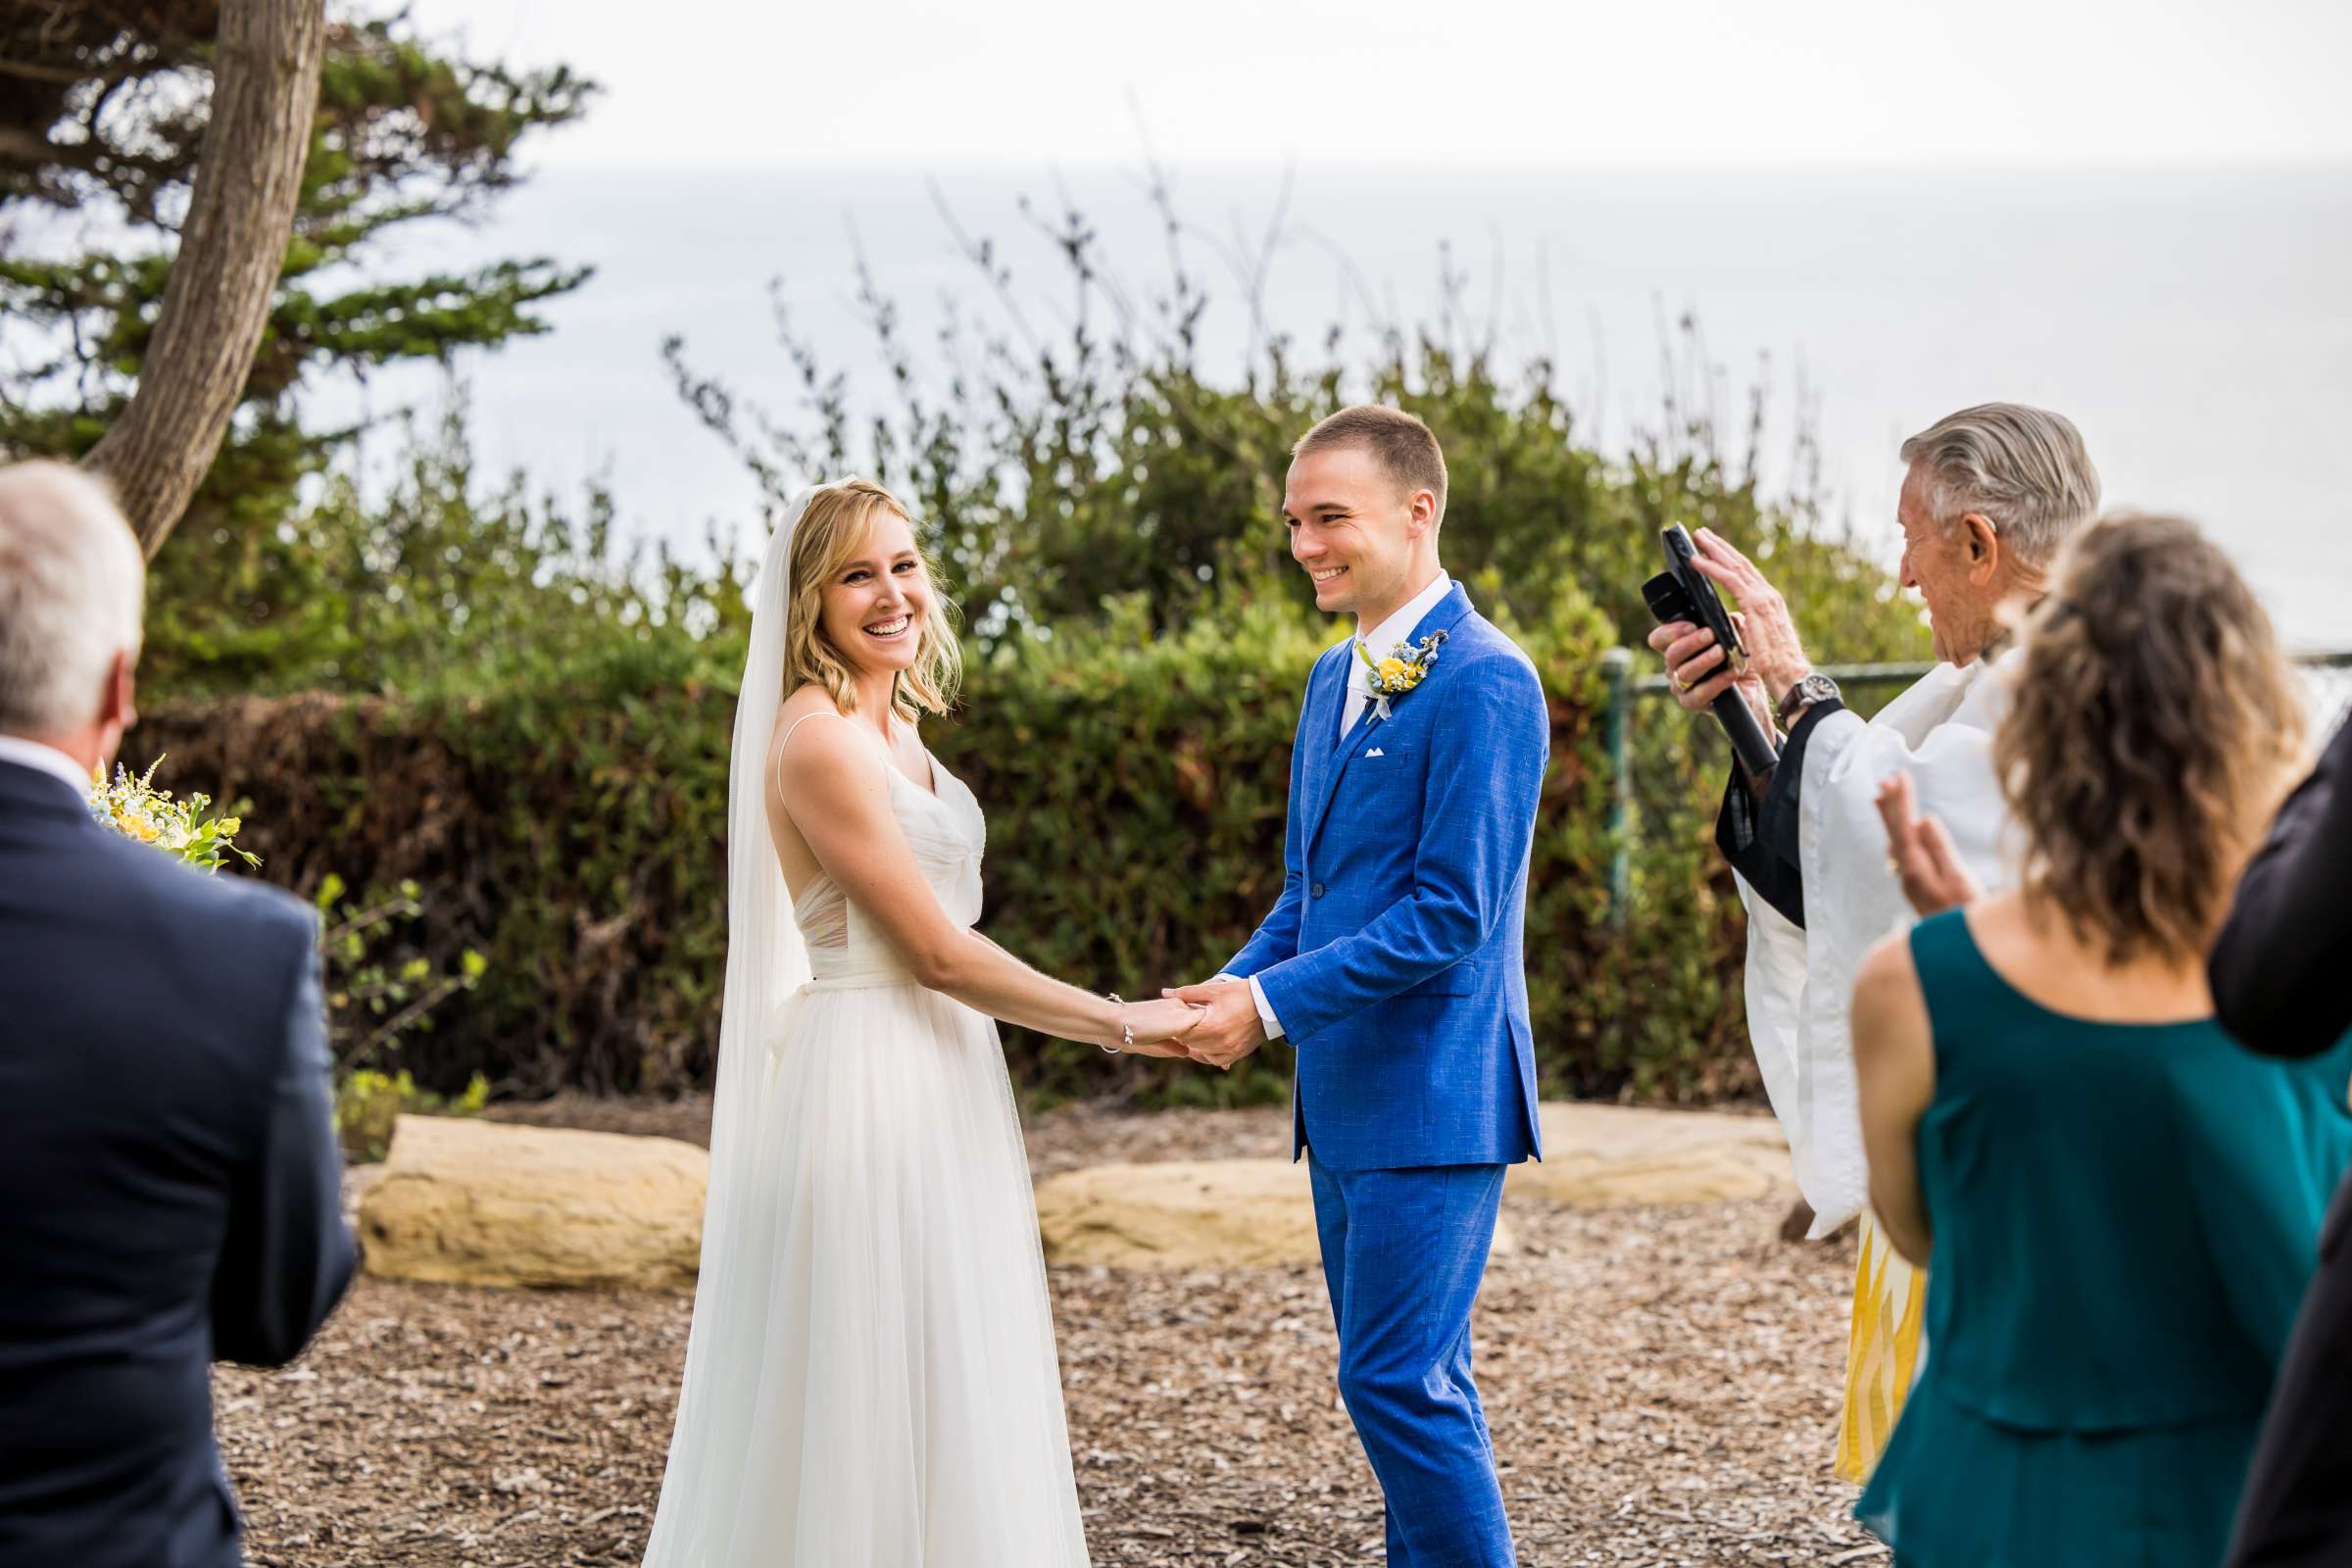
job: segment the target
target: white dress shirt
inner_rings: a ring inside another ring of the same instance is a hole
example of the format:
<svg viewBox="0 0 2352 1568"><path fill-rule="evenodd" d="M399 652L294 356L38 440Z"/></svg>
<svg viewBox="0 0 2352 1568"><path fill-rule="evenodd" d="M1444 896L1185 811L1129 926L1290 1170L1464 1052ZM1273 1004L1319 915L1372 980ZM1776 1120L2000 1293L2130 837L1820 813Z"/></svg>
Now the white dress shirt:
<svg viewBox="0 0 2352 1568"><path fill-rule="evenodd" d="M18 736L0 734L0 762L12 763L50 773L74 790L77 798L87 799L93 779L73 759L55 748Z"/></svg>
<svg viewBox="0 0 2352 1568"><path fill-rule="evenodd" d="M1375 661L1388 656L1448 593L1453 582L1442 568L1432 581L1367 634L1359 614L1355 639ZM1348 656L1348 681L1335 747L1354 726L1371 700L1368 678L1370 671L1352 649ZM1283 1038L1284 1030L1255 975L1248 981L1264 1033L1269 1040Z"/></svg>
<svg viewBox="0 0 2352 1568"><path fill-rule="evenodd" d="M1435 578L1403 606L1367 633L1359 615L1356 640L1375 662L1389 656L1397 644L1405 642L1422 618L1444 599L1452 586L1450 576L1442 569ZM1372 698L1368 683L1371 672L1361 658L1351 651L1348 684L1337 740L1350 731Z"/></svg>

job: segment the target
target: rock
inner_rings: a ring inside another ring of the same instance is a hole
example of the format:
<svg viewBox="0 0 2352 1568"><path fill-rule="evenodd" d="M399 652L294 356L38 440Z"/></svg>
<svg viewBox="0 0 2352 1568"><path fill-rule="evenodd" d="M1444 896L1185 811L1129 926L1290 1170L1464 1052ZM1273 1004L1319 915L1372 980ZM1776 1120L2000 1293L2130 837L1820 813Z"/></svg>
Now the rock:
<svg viewBox="0 0 2352 1568"><path fill-rule="evenodd" d="M356 1229L359 1223L359 1210L367 1195L382 1177L385 1167L381 1162L347 1165L344 1169L342 1183L342 1209L345 1222Z"/></svg>
<svg viewBox="0 0 2352 1568"><path fill-rule="evenodd" d="M1281 1159L1232 1159L1205 1161L1102 1165L1060 1174L1038 1186L1037 1200L1046 1257L1050 1263L1175 1272L1312 1263L1319 1260L1307 1167ZM1497 1228L1494 1250L1502 1254L1515 1246L1505 1223Z"/></svg>
<svg viewBox="0 0 2352 1568"><path fill-rule="evenodd" d="M1513 1167L1505 1185L1508 1195L1591 1208L1660 1204L1710 1203L1757 1198L1794 1188L1788 1148L1776 1121L1769 1116L1653 1109L1580 1102L1545 1102L1541 1108L1546 1158Z"/></svg>
<svg viewBox="0 0 2352 1568"><path fill-rule="evenodd" d="M368 1271L385 1277L501 1287L631 1287L690 1290L697 1275L709 1157L703 1149L667 1139L495 1124L470 1118L401 1116L386 1160L360 1200L360 1229Z"/></svg>

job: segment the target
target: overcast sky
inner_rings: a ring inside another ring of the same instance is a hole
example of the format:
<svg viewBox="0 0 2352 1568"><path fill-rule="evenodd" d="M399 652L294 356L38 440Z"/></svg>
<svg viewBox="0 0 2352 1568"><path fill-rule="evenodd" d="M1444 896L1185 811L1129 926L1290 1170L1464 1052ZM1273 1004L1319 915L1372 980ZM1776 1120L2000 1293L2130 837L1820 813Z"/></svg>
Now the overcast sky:
<svg viewBox="0 0 2352 1568"><path fill-rule="evenodd" d="M1028 0L961 7L908 0L815 0L773 7L680 0L415 0L416 19L435 34L463 27L477 52L526 65L564 60L609 88L587 122L537 146L548 163L674 162L728 158L807 164L993 160L1134 161L1145 144L1174 162L1644 165L2305 163L2352 159L2352 4L2335 0L1617 0L1605 5L1496 0L1194 0L1142 6L1092 0Z"/></svg>

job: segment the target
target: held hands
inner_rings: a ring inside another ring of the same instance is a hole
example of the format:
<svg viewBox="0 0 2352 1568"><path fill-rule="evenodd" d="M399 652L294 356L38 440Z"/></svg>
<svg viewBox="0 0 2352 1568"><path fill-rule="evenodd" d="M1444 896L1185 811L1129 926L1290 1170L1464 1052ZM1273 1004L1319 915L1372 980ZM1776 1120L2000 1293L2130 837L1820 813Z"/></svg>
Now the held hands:
<svg viewBox="0 0 2352 1568"><path fill-rule="evenodd" d="M1110 1042L1112 1048L1136 1054L1180 1058L1190 1056L1186 1042L1207 1014L1207 1008L1164 997L1159 1000L1119 1004L1119 1021L1133 1031L1133 1046L1122 1045L1123 1036Z"/></svg>
<svg viewBox="0 0 2352 1568"><path fill-rule="evenodd" d="M1646 644L1663 656L1681 706L1693 713L1707 710L1718 697L1737 686L1764 725L1774 725L1773 705L1811 670L1783 597L1744 555L1709 529L1701 528L1694 537L1693 567L1732 596L1740 608L1731 617L1749 658L1746 675L1736 675L1727 665L1725 653L1707 629L1683 620L1662 624L1649 633Z"/></svg>
<svg viewBox="0 0 2352 1568"><path fill-rule="evenodd" d="M1266 1038L1250 984L1245 979L1209 982L1164 991L1163 996L1180 1003L1204 1004L1206 1011L1183 1040L1185 1054L1225 1071L1255 1050Z"/></svg>
<svg viewBox="0 0 2352 1568"><path fill-rule="evenodd" d="M1907 900L1922 917L1974 902L1982 891L1964 866L1946 830L1936 816L1917 816L1915 789L1910 774L1897 772L1881 785L1876 801L1889 837L1889 868L1896 876Z"/></svg>

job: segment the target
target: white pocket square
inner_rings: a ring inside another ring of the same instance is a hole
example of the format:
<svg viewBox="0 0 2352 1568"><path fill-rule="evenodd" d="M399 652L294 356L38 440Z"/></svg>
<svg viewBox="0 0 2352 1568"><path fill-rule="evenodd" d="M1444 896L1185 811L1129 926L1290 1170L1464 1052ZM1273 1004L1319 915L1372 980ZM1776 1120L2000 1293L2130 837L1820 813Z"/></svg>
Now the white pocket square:
<svg viewBox="0 0 2352 1568"><path fill-rule="evenodd" d="M1374 748L1366 754L1367 760L1374 758L1385 757L1385 750L1378 748Z"/></svg>

